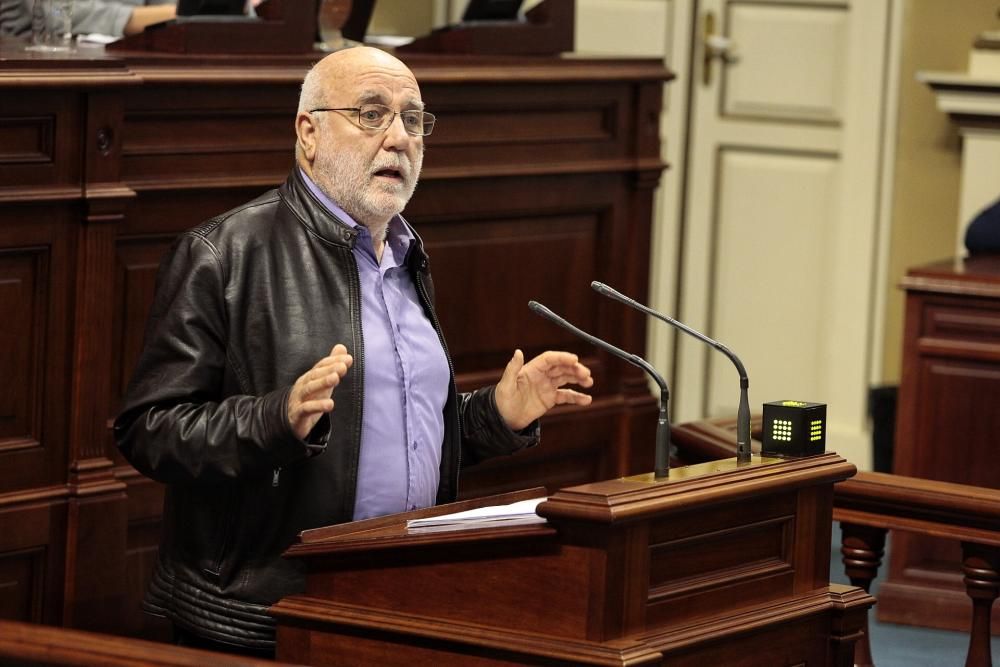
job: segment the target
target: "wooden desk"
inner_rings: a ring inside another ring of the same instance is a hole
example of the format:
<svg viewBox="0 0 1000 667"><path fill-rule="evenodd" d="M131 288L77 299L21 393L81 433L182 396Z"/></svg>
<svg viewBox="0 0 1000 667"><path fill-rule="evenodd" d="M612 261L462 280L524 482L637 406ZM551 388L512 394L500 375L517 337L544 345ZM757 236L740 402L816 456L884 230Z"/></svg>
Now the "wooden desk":
<svg viewBox="0 0 1000 667"><path fill-rule="evenodd" d="M843 563L852 583L867 590L877 575L884 552L886 532L892 528L895 540L902 533L942 537L960 546L963 560L952 565L963 570L966 607L961 612L962 630L970 633L967 667L990 665L991 608L1000 588L1000 490L878 473L859 472L855 476L835 484L833 519L841 523ZM688 460L712 460L736 455L736 420L730 417L675 425L673 432L681 455ZM869 641L867 635L856 643L854 662L858 667L870 667L872 663ZM759 429L759 421L754 418L754 433Z"/></svg>
<svg viewBox="0 0 1000 667"><path fill-rule="evenodd" d="M895 474L996 489L1000 487L1000 470L995 451L1000 425L1000 257L987 257L943 262L910 270L901 285L907 291L902 374L896 430L894 469ZM887 580L881 585L877 610L879 620L967 631L968 603L960 567L962 556L958 542L894 533ZM1000 632L1000 620L993 619L993 633Z"/></svg>
<svg viewBox="0 0 1000 667"><path fill-rule="evenodd" d="M118 456L108 431L140 348L158 260L175 234L279 184L293 164L293 120L300 81L318 53L290 56L198 56L115 54L89 48L64 57L26 55L20 41L0 40L0 431L0 617L139 634L152 632L138 608L158 542L161 488L138 474ZM543 483L554 488L651 469L656 405L639 370L605 356L529 313L526 301L537 298L576 323L630 350L643 350L646 326L641 316L594 294L587 284L597 278L642 299L647 290L653 195L664 166L659 157L659 119L663 84L670 74L656 60L407 56L428 105L440 118L428 145L421 185L406 212L429 246L441 317L462 390L497 380L515 345L529 356L549 348L576 350L595 371L594 406L556 411L544 423L544 443L533 451L464 472L462 494L470 497Z"/></svg>

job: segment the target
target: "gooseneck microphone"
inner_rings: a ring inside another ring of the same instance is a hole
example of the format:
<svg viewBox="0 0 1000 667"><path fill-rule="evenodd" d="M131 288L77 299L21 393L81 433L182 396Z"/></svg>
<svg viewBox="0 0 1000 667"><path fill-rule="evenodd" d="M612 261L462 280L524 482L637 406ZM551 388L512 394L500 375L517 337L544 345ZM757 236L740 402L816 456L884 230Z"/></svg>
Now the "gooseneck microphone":
<svg viewBox="0 0 1000 667"><path fill-rule="evenodd" d="M669 477L669 456L670 426L667 411L669 393L665 380L647 361L634 354L625 351L576 327L541 304L532 300L528 305L533 312L619 358L639 367L649 374L660 387L659 413L655 441L654 479L661 480Z"/></svg>
<svg viewBox="0 0 1000 667"><path fill-rule="evenodd" d="M590 286L600 294L609 297L663 321L708 344L724 354L731 360L739 374L740 384L741 389L737 417L737 462L746 463L751 460L750 429L750 413L748 397L748 376L742 363L735 354L724 345L708 337L694 329L670 317L652 309L600 282L594 280Z"/></svg>

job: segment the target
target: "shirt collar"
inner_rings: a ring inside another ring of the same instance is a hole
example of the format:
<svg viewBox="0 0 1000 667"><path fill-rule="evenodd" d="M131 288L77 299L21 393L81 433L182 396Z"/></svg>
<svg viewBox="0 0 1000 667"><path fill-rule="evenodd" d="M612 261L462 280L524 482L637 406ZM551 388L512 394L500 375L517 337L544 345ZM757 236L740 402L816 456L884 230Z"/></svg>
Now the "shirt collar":
<svg viewBox="0 0 1000 667"><path fill-rule="evenodd" d="M369 230L357 222L320 188L301 167L295 167L298 168L305 184L325 209L336 218L359 233L361 237L368 239L368 243L371 244ZM407 222L399 215L395 215L388 223L386 241L391 248L393 255L399 258L399 264L402 265L416 239Z"/></svg>

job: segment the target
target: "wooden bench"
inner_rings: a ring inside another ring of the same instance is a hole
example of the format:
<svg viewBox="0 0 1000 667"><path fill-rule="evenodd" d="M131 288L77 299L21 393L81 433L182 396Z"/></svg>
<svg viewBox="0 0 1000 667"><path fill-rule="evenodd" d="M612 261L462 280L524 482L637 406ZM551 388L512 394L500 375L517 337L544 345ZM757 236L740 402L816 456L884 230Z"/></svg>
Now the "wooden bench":
<svg viewBox="0 0 1000 667"><path fill-rule="evenodd" d="M96 665L125 667L140 666L169 666L202 667L209 665L233 667L271 667L281 663L249 657L219 653L167 644L66 628L0 620L0 665L21 667L51 665L90 666Z"/></svg>

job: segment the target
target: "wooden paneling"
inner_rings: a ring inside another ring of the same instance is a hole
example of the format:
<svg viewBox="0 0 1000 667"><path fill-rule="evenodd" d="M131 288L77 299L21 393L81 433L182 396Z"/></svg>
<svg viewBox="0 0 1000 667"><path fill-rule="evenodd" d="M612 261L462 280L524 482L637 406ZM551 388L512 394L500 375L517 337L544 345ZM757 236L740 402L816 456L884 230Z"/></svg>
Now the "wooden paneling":
<svg viewBox="0 0 1000 667"><path fill-rule="evenodd" d="M69 399L65 379L68 368L69 276L74 266L69 254L71 246L67 231L72 209L59 203L8 203L0 206L0 322L0 432L0 494L59 482L66 479L66 405ZM25 189L26 196L33 196L34 189Z"/></svg>
<svg viewBox="0 0 1000 667"><path fill-rule="evenodd" d="M667 622L710 615L725 607L735 595L752 603L762 601L777 591L793 592L793 555L791 550L795 533L795 496L788 494L760 497L755 504L753 520L747 520L737 503L726 507L706 518L704 511L682 513L652 528L650 538L648 609L646 615L650 622Z"/></svg>
<svg viewBox="0 0 1000 667"><path fill-rule="evenodd" d="M608 448L607 443L615 440L617 436L615 420L625 408L619 400L597 398L588 410L568 410L545 419L543 430L543 444L513 456L489 460L463 471L459 484L461 497L465 498L501 492L512 489L544 486L551 492L563 487L615 476L620 469L646 470L652 467L655 424L642 423L637 426L635 459L620 463L615 456L618 452Z"/></svg>
<svg viewBox="0 0 1000 667"><path fill-rule="evenodd" d="M29 247L0 251L0 320L6 324L0 331L0 373L6 380L0 388L0 452L24 448L39 447L41 443L42 391L44 384L42 373L48 295L48 253L46 247Z"/></svg>
<svg viewBox="0 0 1000 667"><path fill-rule="evenodd" d="M67 91L32 91L32 95L0 94L0 199L8 190L28 186L68 186L79 183L83 163L78 159L81 148L81 121L80 98Z"/></svg>
<svg viewBox="0 0 1000 667"><path fill-rule="evenodd" d="M161 243L163 252L177 234L215 216L225 212L258 196L277 184L239 186L235 185L220 186L209 182L201 182L174 189L141 190L141 196L129 204L126 215L119 228L118 243L149 242ZM291 157L287 167L291 166Z"/></svg>
<svg viewBox="0 0 1000 667"><path fill-rule="evenodd" d="M24 117L6 116L0 129L0 164L7 165L31 163L51 163L55 161L54 148L54 116L28 116Z"/></svg>
<svg viewBox="0 0 1000 667"><path fill-rule="evenodd" d="M58 489L50 487L35 493L18 495L12 494L0 495L0 618L47 623L59 622L60 614L59 603L62 598L61 569L64 562L65 536L65 514Z"/></svg>
<svg viewBox="0 0 1000 667"><path fill-rule="evenodd" d="M114 296L113 347L117 352L112 361L112 379L111 392L113 413L117 413L131 376L131 371L141 351L147 315L150 308L155 287L156 274L160 259L172 240L173 236L151 237L120 240L117 245Z"/></svg>
<svg viewBox="0 0 1000 667"><path fill-rule="evenodd" d="M987 343L1000 343L1000 311L994 302L971 299L960 306L949 300L940 303L930 298L925 304L923 310L924 319L923 328L927 335L931 337L947 338L957 343L964 341Z"/></svg>
<svg viewBox="0 0 1000 667"><path fill-rule="evenodd" d="M29 620L35 622L41 622L42 597L44 574L45 548L36 547L27 550L6 552L0 555L0 618L15 620Z"/></svg>
<svg viewBox="0 0 1000 667"><path fill-rule="evenodd" d="M147 86L131 92L125 100L126 110L123 132L123 177L132 187L143 190L182 187L231 187L241 182L253 181L263 186L281 183L292 163L295 138L293 125L298 93L296 86L271 86L263 96L259 86L231 86L175 86ZM212 215L225 211L219 208Z"/></svg>
<svg viewBox="0 0 1000 667"><path fill-rule="evenodd" d="M636 109L630 88L624 85L598 84L581 85L567 84L558 87L531 85L441 87L425 85L423 92L429 109L439 117L434 133L427 141L428 155L425 164L428 176L482 175L509 171L538 172L554 165L575 164L577 170L592 169L614 170L613 160L635 159L633 136Z"/></svg>
<svg viewBox="0 0 1000 667"><path fill-rule="evenodd" d="M526 308L530 299L541 301L584 329L597 330L595 299L587 286L600 273L602 232L610 222L604 212L611 204L599 205L576 204L577 211L541 211L521 205L526 210L514 211L500 209L491 213L469 213L460 221L443 222L419 218L418 230L426 242L435 278L436 296L440 317L456 367L467 373L490 368L503 368L517 344L529 356L547 349L569 348L586 355L592 350L573 335L547 324ZM481 309L482 317L468 318L468 309ZM488 305L482 303L484 294L491 294Z"/></svg>
<svg viewBox="0 0 1000 667"><path fill-rule="evenodd" d="M982 257L912 269L902 283L907 292L902 373L896 431L894 472L901 475L1000 489L1000 473L994 457L996 435L1000 430L1000 412L997 408L1000 391L1000 263L996 258ZM894 533L888 577L880 589L879 618L883 620L967 631L967 602L961 569L962 555L958 542L902 533ZM994 618L993 633L1000 632L1000 619Z"/></svg>

